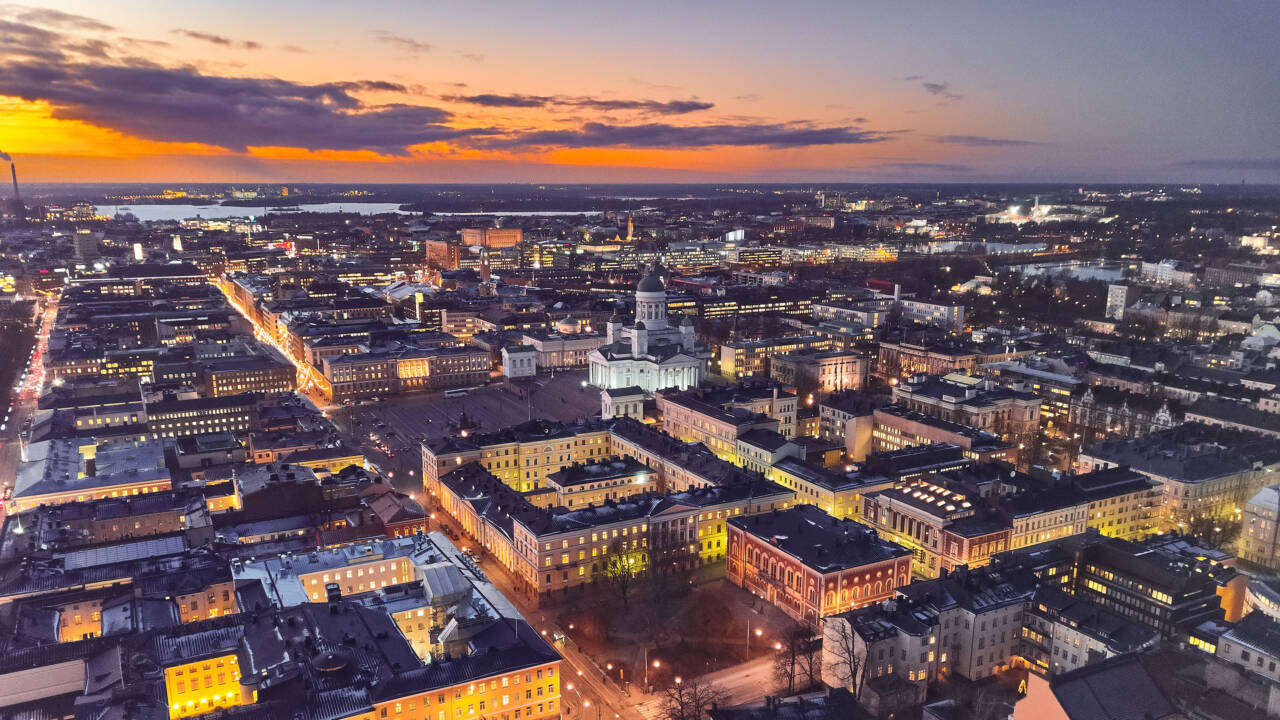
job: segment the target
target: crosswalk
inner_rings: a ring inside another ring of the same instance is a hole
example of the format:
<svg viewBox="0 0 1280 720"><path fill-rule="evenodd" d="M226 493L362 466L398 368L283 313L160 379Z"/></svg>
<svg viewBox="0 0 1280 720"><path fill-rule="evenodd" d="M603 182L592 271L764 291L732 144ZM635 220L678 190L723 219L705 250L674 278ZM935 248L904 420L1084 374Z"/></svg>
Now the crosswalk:
<svg viewBox="0 0 1280 720"><path fill-rule="evenodd" d="M662 702L662 698L658 697L653 697L633 707L647 720L659 720L663 717Z"/></svg>

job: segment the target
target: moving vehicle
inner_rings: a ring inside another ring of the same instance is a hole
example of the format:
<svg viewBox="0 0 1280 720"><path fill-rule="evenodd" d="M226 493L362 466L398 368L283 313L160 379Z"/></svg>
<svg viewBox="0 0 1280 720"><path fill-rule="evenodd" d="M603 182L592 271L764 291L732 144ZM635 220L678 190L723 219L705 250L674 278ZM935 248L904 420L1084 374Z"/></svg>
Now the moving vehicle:
<svg viewBox="0 0 1280 720"><path fill-rule="evenodd" d="M468 389L464 388L457 388L444 391L443 396L448 398L465 397L468 393Z"/></svg>

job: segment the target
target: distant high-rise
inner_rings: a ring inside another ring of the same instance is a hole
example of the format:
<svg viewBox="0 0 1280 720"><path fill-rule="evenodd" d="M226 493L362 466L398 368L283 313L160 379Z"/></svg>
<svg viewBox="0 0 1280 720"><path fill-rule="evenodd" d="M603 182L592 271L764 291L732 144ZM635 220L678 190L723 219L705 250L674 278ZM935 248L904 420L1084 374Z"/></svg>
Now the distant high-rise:
<svg viewBox="0 0 1280 720"><path fill-rule="evenodd" d="M1108 294L1104 314L1108 319L1122 320L1126 310L1137 298L1139 294L1139 288L1122 284L1110 284L1108 288Z"/></svg>
<svg viewBox="0 0 1280 720"><path fill-rule="evenodd" d="M99 246L100 235L87 228L82 228L77 230L73 240L74 246L75 258L79 260L91 260L100 257Z"/></svg>

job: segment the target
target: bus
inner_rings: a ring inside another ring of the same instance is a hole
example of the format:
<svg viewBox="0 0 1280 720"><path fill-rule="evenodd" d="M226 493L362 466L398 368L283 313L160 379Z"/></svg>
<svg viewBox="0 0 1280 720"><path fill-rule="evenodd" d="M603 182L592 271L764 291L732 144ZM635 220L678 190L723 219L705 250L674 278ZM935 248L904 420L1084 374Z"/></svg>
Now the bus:
<svg viewBox="0 0 1280 720"><path fill-rule="evenodd" d="M464 388L458 388L454 389L451 389L444 391L443 396L446 398L453 398L466 396L468 393L468 389Z"/></svg>

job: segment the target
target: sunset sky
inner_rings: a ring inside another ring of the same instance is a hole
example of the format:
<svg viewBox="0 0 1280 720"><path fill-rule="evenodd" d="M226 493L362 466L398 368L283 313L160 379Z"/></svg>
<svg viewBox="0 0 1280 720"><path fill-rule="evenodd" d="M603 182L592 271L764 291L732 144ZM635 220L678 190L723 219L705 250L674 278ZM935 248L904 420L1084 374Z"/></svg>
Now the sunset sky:
<svg viewBox="0 0 1280 720"><path fill-rule="evenodd" d="M80 1L0 6L0 150L13 155L27 181L432 182L771 181L1079 181L1280 182L1280 3L1273 0L1074 2L500 2L118 2Z"/></svg>

